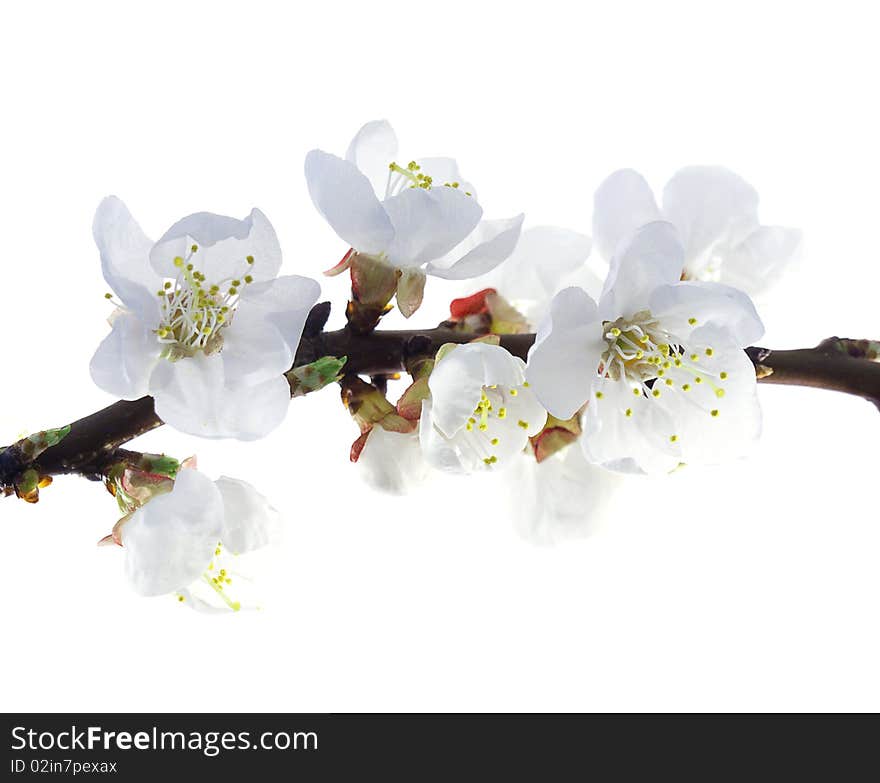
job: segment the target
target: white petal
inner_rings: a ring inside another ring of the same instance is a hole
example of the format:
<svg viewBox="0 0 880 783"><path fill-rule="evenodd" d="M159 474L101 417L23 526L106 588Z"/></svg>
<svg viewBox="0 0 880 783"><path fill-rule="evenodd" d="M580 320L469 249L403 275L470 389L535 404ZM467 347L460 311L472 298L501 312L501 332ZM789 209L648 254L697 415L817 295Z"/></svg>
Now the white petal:
<svg viewBox="0 0 880 783"><path fill-rule="evenodd" d="M316 208L342 240L360 252L368 254L377 254L385 250L394 239L394 228L383 206L378 199L369 180L354 164L319 150L312 150L305 158L305 174L310 195Z"/></svg>
<svg viewBox="0 0 880 783"><path fill-rule="evenodd" d="M674 175L665 188L663 194L663 216L678 228L685 250L686 265L692 277L699 277L699 270L710 261L713 253L720 248L737 244L758 227L758 194L747 182L729 170L719 167L696 166L683 169Z"/></svg>
<svg viewBox="0 0 880 783"><path fill-rule="evenodd" d="M403 495L419 487L427 478L429 474L428 465L423 458L418 434L391 432L375 426L368 436L357 463L358 471L362 479L372 488L392 495Z"/></svg>
<svg viewBox="0 0 880 783"><path fill-rule="evenodd" d="M612 260L599 305L602 320L613 320L621 316L630 316L647 307L652 291L659 286L676 282L681 278L684 254L677 231L672 224L662 221L658 221L639 228L629 239L620 244Z"/></svg>
<svg viewBox="0 0 880 783"><path fill-rule="evenodd" d="M579 445L573 444L539 463L528 452L515 462L515 468L509 475L508 510L514 521L517 529L523 537L537 544L555 544L565 540L587 536L597 528L606 505L621 483L621 477L617 474L587 462Z"/></svg>
<svg viewBox="0 0 880 783"><path fill-rule="evenodd" d="M228 384L256 384L269 380L286 372L292 366L294 352L277 327L260 313L241 307L235 314L229 326L222 332L224 343L220 353L224 366L224 376Z"/></svg>
<svg viewBox="0 0 880 783"><path fill-rule="evenodd" d="M379 199L384 198L389 172L389 164L395 161L398 153L398 141L392 126L385 120L367 122L357 133L347 149L346 160L352 163L367 177Z"/></svg>
<svg viewBox="0 0 880 783"><path fill-rule="evenodd" d="M320 295L320 285L312 279L294 275L285 275L273 280L246 286L241 290L241 307L257 311L278 328L291 350L295 355L307 316Z"/></svg>
<svg viewBox="0 0 880 783"><path fill-rule="evenodd" d="M764 326L749 296L738 289L716 283L688 282L658 287L651 295L649 307L653 315L657 317L664 328L677 337L684 339L696 328L712 323L724 329L739 345L744 347L755 343L763 335Z"/></svg>
<svg viewBox="0 0 880 783"><path fill-rule="evenodd" d="M280 425L284 418L289 404L289 385L284 377L280 376L252 386L240 384L234 388L228 387L224 373L224 363L221 354L206 356L200 354L174 362L162 361L156 368L151 379L150 390L155 398L157 414L164 422L183 432L208 438L236 438L242 440L253 440L263 437Z"/></svg>
<svg viewBox="0 0 880 783"><path fill-rule="evenodd" d="M148 393L150 375L159 357L162 347L158 342L156 336L135 314L120 310L112 319L112 331L100 344L90 363L90 373L97 386L112 395L128 400L138 399Z"/></svg>
<svg viewBox="0 0 880 783"><path fill-rule="evenodd" d="M776 283L789 265L799 257L802 245L802 231L776 226L762 226L753 232L742 242L726 252L720 267L720 281L741 289L752 295L763 293Z"/></svg>
<svg viewBox="0 0 880 783"><path fill-rule="evenodd" d="M598 188L594 196L593 239L600 254L609 261L615 254L620 244L628 240L636 230L647 224L662 219L650 186L638 172L631 169L624 169L612 173Z"/></svg>
<svg viewBox="0 0 880 783"><path fill-rule="evenodd" d="M247 482L225 476L221 476L215 483L222 497L224 509L224 524L220 536L220 542L232 553L238 555L266 546L276 541L280 533L281 518L279 512L269 504L268 500Z"/></svg>
<svg viewBox="0 0 880 783"><path fill-rule="evenodd" d="M145 235L123 202L115 196L109 196L98 205L93 223L93 236L100 253L103 276L125 306L135 312L149 326L157 325L159 318L159 307L156 293L161 286L161 280L151 267L149 259L153 243Z"/></svg>
<svg viewBox="0 0 880 783"><path fill-rule="evenodd" d="M270 280L277 276L282 260L280 245L273 227L264 214L254 208L246 218L240 219L204 212L189 215L176 223L157 241L150 254L153 267L158 274L172 278L176 277L179 271L174 265L174 257L189 258L195 269L206 276L208 284L219 284L226 288L230 280L250 275L256 280ZM199 247L195 253L190 250L193 246ZM255 260L253 264L248 263L249 256Z"/></svg>
<svg viewBox="0 0 880 783"><path fill-rule="evenodd" d="M121 526L122 543L126 553L125 569L128 579L139 594L147 596L161 595L184 588L199 578L209 564L221 532L223 521L223 508L221 496L214 483L196 470L181 470L171 492L151 500Z"/></svg>
<svg viewBox="0 0 880 783"><path fill-rule="evenodd" d="M429 466L441 471L453 473L470 473L477 467L471 451L463 452L461 445L455 437L449 438L439 431L433 424L432 411L432 403L430 399L425 399L422 404L422 410L419 422L419 440L422 456Z"/></svg>
<svg viewBox="0 0 880 783"><path fill-rule="evenodd" d="M753 365L743 350L731 340L727 332L712 323L692 332L686 346L687 356L697 355L696 370L670 369L665 376L675 384L670 390L665 389L655 403L659 404L673 423L683 462L698 464L714 464L747 453L761 432L761 413L757 397L757 385ZM685 382L690 387L687 392L681 391Z"/></svg>
<svg viewBox="0 0 880 783"><path fill-rule="evenodd" d="M509 257L516 247L519 239L524 216L521 214L512 218L496 220L482 220L475 230L450 252L427 267L427 273L444 279L459 280L473 278L491 271Z"/></svg>
<svg viewBox="0 0 880 783"><path fill-rule="evenodd" d="M495 288L506 299L512 302L532 320L538 311L543 316L549 307L551 298L561 290L578 284L574 280L582 277L589 287L582 286L592 296L598 297L601 290L601 281L585 266L591 250L591 238L577 232L551 226L539 226L524 230L512 255L491 275L487 276L485 284Z"/></svg>
<svg viewBox="0 0 880 783"><path fill-rule="evenodd" d="M395 237L387 252L391 262L399 267L418 266L441 257L450 251L475 229L482 215L482 210L476 200L455 189L440 186L429 189L409 188L385 201L384 206L394 227Z"/></svg>
<svg viewBox="0 0 880 783"><path fill-rule="evenodd" d="M626 472L633 472L633 467L642 472L650 474L668 473L681 462L680 436L673 440L678 425L653 397L645 397L640 391L635 395L632 384L623 379L616 381L604 378L596 387L583 416L583 432L580 442L585 455L590 462Z"/></svg>
<svg viewBox="0 0 880 783"><path fill-rule="evenodd" d="M538 399L551 414L561 419L569 419L582 407L589 397L591 386L596 379L601 353L605 349L596 304L581 288L566 288L553 298L548 316L539 325L535 343L528 353L527 379Z"/></svg>
<svg viewBox="0 0 880 783"><path fill-rule="evenodd" d="M434 423L445 436L450 437L459 429L463 427L480 400L483 387L493 385L512 387L520 385L524 379L524 363L499 346L482 343L458 345L436 364L428 382L432 397Z"/></svg>

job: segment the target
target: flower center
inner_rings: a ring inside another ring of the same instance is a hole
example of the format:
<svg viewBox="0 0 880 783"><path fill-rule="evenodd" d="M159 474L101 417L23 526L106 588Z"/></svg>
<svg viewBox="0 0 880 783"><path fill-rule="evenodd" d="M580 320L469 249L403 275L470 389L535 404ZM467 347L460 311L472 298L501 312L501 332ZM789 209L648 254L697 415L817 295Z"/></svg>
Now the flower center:
<svg viewBox="0 0 880 783"><path fill-rule="evenodd" d="M407 188L418 188L429 190L435 185L433 178L428 174L421 171L421 166L415 161L410 161L405 168L393 161L389 165L389 172L385 195L385 199L398 194ZM460 183L455 181L443 183L444 186L456 189L460 188ZM471 196L470 192L464 191L466 195Z"/></svg>
<svg viewBox="0 0 880 783"><path fill-rule="evenodd" d="M222 330L230 324L239 303L240 288L253 282L253 276L248 273L213 282L209 281L203 273L195 269L191 259L198 250L198 246L193 244L186 258L178 256L173 259L173 264L179 271L176 278L165 281L162 289L157 292L160 302L160 324L155 331L158 341L166 346L162 356L172 361L187 356L191 356L200 350L209 355L222 349ZM249 255L242 263L241 273L248 272L255 259Z"/></svg>
<svg viewBox="0 0 880 783"><path fill-rule="evenodd" d="M631 317L603 322L604 336L607 347L601 357L599 375L612 381L623 381L629 385L636 399L630 403L622 402L621 414L630 419L637 413L637 403L658 398L667 393L683 393L713 418L719 417L720 402L725 396L724 383L729 380L730 372L720 366L719 357L712 345L686 345L669 333L649 311L640 311ZM669 438L674 444L679 438L678 433L670 433ZM693 316L687 320L690 326L697 325L697 319ZM597 400L604 401L605 394L600 390L596 395Z"/></svg>
<svg viewBox="0 0 880 783"><path fill-rule="evenodd" d="M486 466L492 466L498 462L498 448L504 440L522 439L531 426L530 422L516 416L522 406L518 399L528 387L527 383L519 387L504 387L495 385L483 387L481 398L472 415L465 424L465 431L471 444Z"/></svg>

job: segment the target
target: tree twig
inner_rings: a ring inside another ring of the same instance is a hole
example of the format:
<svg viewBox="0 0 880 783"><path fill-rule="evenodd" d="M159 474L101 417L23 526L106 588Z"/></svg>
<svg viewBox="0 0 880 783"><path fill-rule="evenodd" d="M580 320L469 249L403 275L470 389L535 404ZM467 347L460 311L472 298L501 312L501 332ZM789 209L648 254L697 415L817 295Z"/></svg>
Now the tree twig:
<svg viewBox="0 0 880 783"><path fill-rule="evenodd" d="M77 474L95 480L101 479L112 464L119 460L121 445L163 424L155 412L152 397L144 397L134 401L121 401L72 423L69 434L58 444L47 449L32 463L16 457L15 447L0 449L0 488L11 488L22 471L33 468L42 476ZM451 323L424 330L379 330L363 335L347 329L326 332L322 331L329 309L325 302L315 307L306 325L293 367L300 367L324 356L347 357L346 372L367 376L386 375L403 371L411 358L434 355L444 343L467 343L478 335L457 330ZM758 382L814 387L860 396L880 407L880 363L875 362L877 342L836 338L824 341L813 349L773 350L757 347L747 348L746 352L755 366ZM535 338L534 334L502 335L501 346L524 360Z"/></svg>

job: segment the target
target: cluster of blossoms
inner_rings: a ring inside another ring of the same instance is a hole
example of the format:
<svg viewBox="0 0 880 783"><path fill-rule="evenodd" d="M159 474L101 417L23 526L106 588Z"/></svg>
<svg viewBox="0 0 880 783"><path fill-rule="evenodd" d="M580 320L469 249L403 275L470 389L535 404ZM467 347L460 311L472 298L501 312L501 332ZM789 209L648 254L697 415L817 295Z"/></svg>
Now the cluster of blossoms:
<svg viewBox="0 0 880 783"><path fill-rule="evenodd" d="M451 158L401 158L389 123L368 122L355 136L344 158L316 149L305 157L305 178L313 203L348 249L327 275L350 274L352 289L347 330L368 336L394 301L407 319L421 306L428 275L469 287L451 304L446 345L406 357L411 382L395 404L386 398L386 379L357 377L320 369L321 383L340 381L344 401L361 430L350 452L367 482L390 493L408 492L438 471L464 474L501 470L518 484L516 512L532 535L550 539L580 530L615 483L614 473L667 473L684 464L718 462L744 453L761 429L755 372L744 350L764 332L750 296L763 293L800 249L800 232L759 223L756 191L735 174L718 167L682 169L665 187L660 207L644 178L632 170L615 171L596 191L591 236L551 226L523 228L523 216L486 220L475 189ZM93 227L105 278L113 291L112 329L91 360L92 377L101 388L126 400L153 394L159 417L182 432L205 437L261 438L276 428L310 368L292 369L308 313L320 295L318 283L296 275L280 276L281 250L271 223L256 209L243 220L200 212L176 223L156 242L149 241L120 200L110 197L99 206ZM129 580L144 596L171 593L190 605L239 607L228 591L232 570L220 560L227 551L238 555L269 542L278 516L249 485L225 477L213 483L186 463L170 472L122 465L108 480L125 513L109 540L125 547Z"/></svg>

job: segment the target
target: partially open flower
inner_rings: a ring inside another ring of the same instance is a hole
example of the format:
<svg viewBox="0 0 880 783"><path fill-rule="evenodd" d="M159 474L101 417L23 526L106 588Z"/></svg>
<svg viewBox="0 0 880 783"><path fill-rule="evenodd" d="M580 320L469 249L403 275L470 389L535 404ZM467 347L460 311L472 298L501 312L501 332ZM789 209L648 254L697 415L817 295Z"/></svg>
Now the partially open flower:
<svg viewBox="0 0 880 783"><path fill-rule="evenodd" d="M100 345L91 362L91 376L102 389L126 400L151 394L155 397L157 414L167 423L184 432L205 437L234 437L244 440L262 437L281 423L289 403L289 385L282 373L290 369L306 318L320 291L317 282L298 276L277 277L282 254L273 227L258 209L242 220L206 213L193 214L173 225L156 244L147 238L119 198L108 197L98 206L93 231L101 256L103 274L119 301L107 295L118 307L111 317L112 332Z"/></svg>
<svg viewBox="0 0 880 783"><path fill-rule="evenodd" d="M525 380L525 363L497 345L477 342L463 345L447 345L441 351L429 380L430 398L423 401L420 423L420 438L425 458L432 466L442 470L467 473L478 470L504 467L525 448L530 437L542 429L547 415Z"/></svg>
<svg viewBox="0 0 880 783"><path fill-rule="evenodd" d="M115 534L126 553L125 571L130 583L136 592L144 596L175 594L180 602L197 609L238 611L242 607L236 557L271 543L278 531L279 515L255 489L245 482L225 477L212 481L195 469L181 469L170 491L151 499L118 525Z"/></svg>
<svg viewBox="0 0 880 783"><path fill-rule="evenodd" d="M653 221L664 220L674 224L684 249L683 277L690 280L721 282L741 289L753 296L764 291L778 280L789 263L799 254L802 238L801 231L784 227L761 225L758 216L758 195L754 188L733 172L720 167L692 166L681 170L670 179L663 191L662 208L658 206L650 187L641 175L630 169L620 170L609 176L596 191L593 224L593 239L601 254L610 261L622 242L626 242L635 230Z"/></svg>
<svg viewBox="0 0 880 783"><path fill-rule="evenodd" d="M397 137L387 121L367 122L351 142L345 159L319 150L310 151L305 160L305 176L314 205L340 237L353 249L331 273L342 273L360 256L366 256L398 271L397 300L401 312L408 317L420 306L426 273L453 280L479 276L500 263L512 252L520 232L523 215L503 220L484 220L473 187L462 179L455 161L449 158L398 159Z"/></svg>

